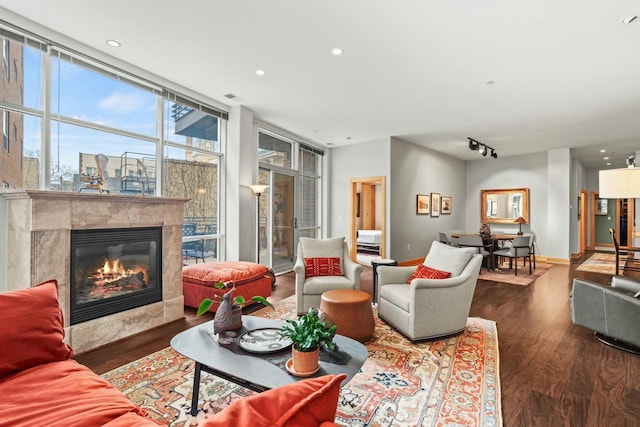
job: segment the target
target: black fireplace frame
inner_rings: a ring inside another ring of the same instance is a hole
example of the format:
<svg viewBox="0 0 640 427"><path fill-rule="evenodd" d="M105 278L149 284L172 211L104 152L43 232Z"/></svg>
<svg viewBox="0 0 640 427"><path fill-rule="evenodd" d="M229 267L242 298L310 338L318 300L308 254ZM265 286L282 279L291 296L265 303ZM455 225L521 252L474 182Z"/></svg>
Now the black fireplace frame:
<svg viewBox="0 0 640 427"><path fill-rule="evenodd" d="M116 228L72 230L70 250L71 254L70 269L70 324L73 325L150 304L162 301L162 227L140 227L138 228ZM73 279L76 266L76 259L73 252L77 247L94 245L98 237L101 243L109 244L110 243L117 244L130 242L136 243L143 239L156 242L155 265L158 266L155 281L155 285L131 294L116 296L95 301L86 302L78 304Z"/></svg>

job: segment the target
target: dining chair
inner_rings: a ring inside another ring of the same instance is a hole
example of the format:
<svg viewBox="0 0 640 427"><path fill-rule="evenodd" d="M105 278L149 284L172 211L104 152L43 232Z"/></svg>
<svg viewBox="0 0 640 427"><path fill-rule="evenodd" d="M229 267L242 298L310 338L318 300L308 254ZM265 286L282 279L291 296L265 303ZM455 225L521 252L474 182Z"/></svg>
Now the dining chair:
<svg viewBox="0 0 640 427"><path fill-rule="evenodd" d="M450 246L458 246L458 244L453 242L451 238L446 234L448 233L440 232L439 233L439 241Z"/></svg>
<svg viewBox="0 0 640 427"><path fill-rule="evenodd" d="M469 247L476 248L478 254L482 255L482 256L488 260L486 266L489 271L493 266L493 258L491 250L491 247L484 244L483 238L479 235L473 235L461 234L458 239L458 246L462 248L463 247ZM487 251L487 246L490 250L490 251Z"/></svg>
<svg viewBox="0 0 640 427"><path fill-rule="evenodd" d="M509 268L510 270L515 263L515 275L517 275L517 262L518 258L523 258L526 266L527 257L529 260L529 275L532 271L531 252L530 247L531 237L522 235L514 238L510 247L508 248L497 250L493 252L494 256L509 258Z"/></svg>
<svg viewBox="0 0 640 427"><path fill-rule="evenodd" d="M624 269L630 271L640 271L640 266L638 265L638 261L634 257L634 252L640 251L640 247L624 246L620 246L615 234L615 229L609 227L609 232L611 236L614 246L616 259L615 262L615 276L619 275L619 269L620 261L622 260L624 264Z"/></svg>

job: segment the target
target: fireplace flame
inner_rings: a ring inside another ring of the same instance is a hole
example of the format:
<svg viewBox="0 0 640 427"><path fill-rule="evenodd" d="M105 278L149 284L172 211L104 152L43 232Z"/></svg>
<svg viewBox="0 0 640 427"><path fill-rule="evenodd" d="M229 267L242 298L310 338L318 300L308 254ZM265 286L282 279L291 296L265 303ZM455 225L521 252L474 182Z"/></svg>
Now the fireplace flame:
<svg viewBox="0 0 640 427"><path fill-rule="evenodd" d="M103 267L98 269L97 270L94 276L96 279L100 279L101 282L105 284L111 283L137 274L141 272L143 273L145 282L148 281L147 273L146 269L138 266L137 267L126 269L119 259L115 259L112 263L109 259L105 259Z"/></svg>

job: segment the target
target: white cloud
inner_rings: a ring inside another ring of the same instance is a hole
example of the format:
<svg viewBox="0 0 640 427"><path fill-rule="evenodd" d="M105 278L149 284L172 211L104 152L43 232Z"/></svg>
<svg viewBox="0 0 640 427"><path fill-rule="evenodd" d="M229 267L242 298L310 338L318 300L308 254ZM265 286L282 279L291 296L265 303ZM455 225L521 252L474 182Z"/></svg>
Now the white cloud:
<svg viewBox="0 0 640 427"><path fill-rule="evenodd" d="M109 96L101 100L98 105L101 109L123 114L135 112L147 107L145 99L137 94L126 93L118 91L113 93Z"/></svg>

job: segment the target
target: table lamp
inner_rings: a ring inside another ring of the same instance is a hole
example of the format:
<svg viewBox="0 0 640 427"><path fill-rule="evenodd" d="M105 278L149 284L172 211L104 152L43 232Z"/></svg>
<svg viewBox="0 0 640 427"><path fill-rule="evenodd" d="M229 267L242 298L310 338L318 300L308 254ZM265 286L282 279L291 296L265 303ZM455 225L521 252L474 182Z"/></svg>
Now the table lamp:
<svg viewBox="0 0 640 427"><path fill-rule="evenodd" d="M519 230L517 234L518 235L523 235L522 228L522 223L526 223L527 221L521 216L519 216L514 222L518 224L519 224Z"/></svg>

